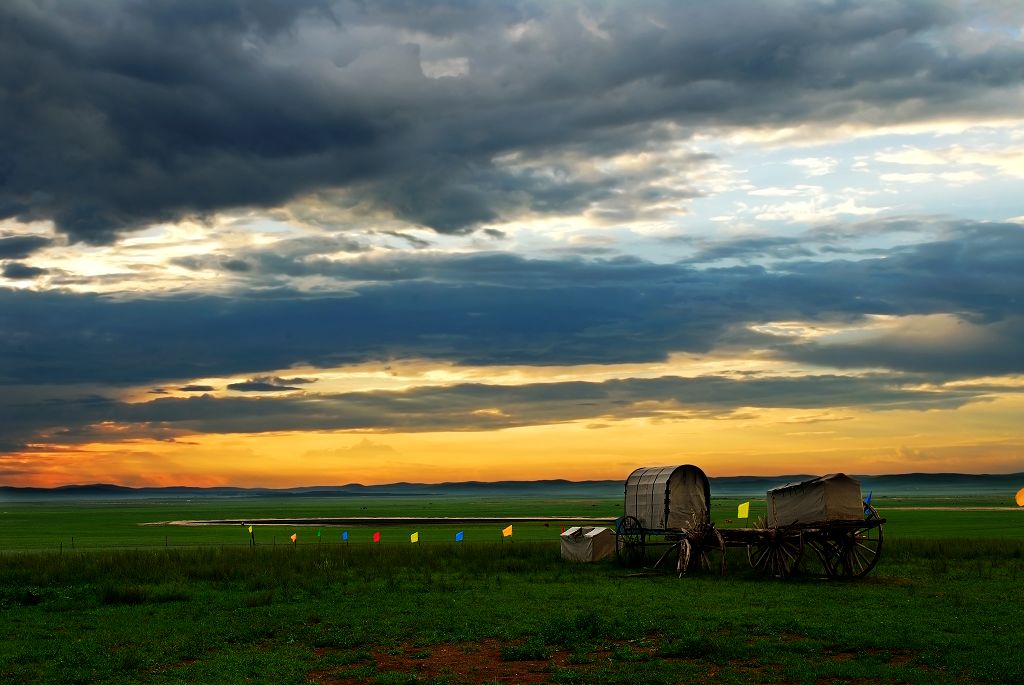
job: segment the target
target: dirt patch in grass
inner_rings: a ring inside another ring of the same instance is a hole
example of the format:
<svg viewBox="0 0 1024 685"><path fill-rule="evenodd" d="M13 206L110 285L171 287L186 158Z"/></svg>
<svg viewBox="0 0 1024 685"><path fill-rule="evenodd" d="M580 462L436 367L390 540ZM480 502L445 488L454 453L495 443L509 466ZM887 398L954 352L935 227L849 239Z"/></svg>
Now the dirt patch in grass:
<svg viewBox="0 0 1024 685"><path fill-rule="evenodd" d="M888 665L905 665L914 659L915 655L914 650L908 649L888 649L872 647L858 651L844 650L831 653L828 658L833 661L838 662L844 662L868 656L879 657L886 657Z"/></svg>
<svg viewBox="0 0 1024 685"><path fill-rule="evenodd" d="M890 666L904 667L902 666L914 666L915 654L912 650L906 649L901 649L899 650L889 650L891 655L887 663ZM925 668L920 666L916 666L922 670L928 670Z"/></svg>
<svg viewBox="0 0 1024 685"><path fill-rule="evenodd" d="M622 641L607 643L585 652L575 652L548 646L545 658L524 658L531 650L516 651L514 660L509 658L509 648L517 645L488 639L480 642L460 643L445 643L427 646L404 645L396 648L377 647L362 660L339 668L323 669L310 674L310 681L332 685L354 685L379 681L382 674L392 675L402 673L425 683L442 682L454 685L463 683L514 684L533 685L552 682L553 676L561 669L570 669L583 676L597 665L649 660L654 656L655 646L647 640L641 643ZM326 650L318 650L318 656L326 656Z"/></svg>
<svg viewBox="0 0 1024 685"><path fill-rule="evenodd" d="M373 650L372 659L357 665L363 668L332 669L328 672L313 672L310 676L311 681L334 685L349 685L372 682L377 674L391 672L411 673L426 682L436 679L454 683L492 683L529 685L551 682L551 664L565 666L570 654L564 651L553 651L549 659L507 661L502 659L502 646L508 646L492 638L478 643L437 644L429 646L404 646L394 649L378 648ZM375 665L374 674L368 673L365 666Z"/></svg>

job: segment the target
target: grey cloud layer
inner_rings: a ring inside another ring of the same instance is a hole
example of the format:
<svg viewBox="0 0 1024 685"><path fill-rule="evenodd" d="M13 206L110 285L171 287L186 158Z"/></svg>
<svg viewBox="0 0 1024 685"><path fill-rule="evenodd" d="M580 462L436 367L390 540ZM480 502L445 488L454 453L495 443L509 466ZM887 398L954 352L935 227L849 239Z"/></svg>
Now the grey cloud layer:
<svg viewBox="0 0 1024 685"><path fill-rule="evenodd" d="M663 144L665 121L686 131L709 125L771 125L806 122L884 123L972 113L988 116L1019 112L1024 46L996 32L966 48L967 4L934 1L643 3L574 4L568 3L370 3L284 0L180 2L16 1L0 3L0 217L51 219L72 239L103 243L145 223L246 205L276 206L304 193L343 186L358 200L415 223L454 233L522 212L579 212L625 188L640 189L644 179L587 179L531 167L531 161L552 154L596 155ZM518 167L496 159L517 152Z"/></svg>
<svg viewBox="0 0 1024 685"><path fill-rule="evenodd" d="M320 274L340 280L337 293L309 294L281 288L232 297L194 296L130 299L48 292L0 290L0 384L94 383L120 385L181 383L197 377L263 374L302 363L322 367L395 358L427 358L465 364L525 364L546 365L658 361L675 352L703 353L724 347L831 366L878 366L946 377L1024 372L1020 340L1024 331L1024 228L1017 224L965 224L948 228L945 239L888 250L887 255L856 260L790 261L769 267L699 268L686 264L656 264L630 258L607 260L530 260L509 254L416 255L340 262L307 260L263 262L249 254L256 278L266 269L284 269L301 275ZM949 315L972 326L973 340L939 339L916 349L897 338L815 343L755 333L748 326L776 321L856 322L870 315ZM278 379L277 385L297 386L298 379Z"/></svg>
<svg viewBox="0 0 1024 685"><path fill-rule="evenodd" d="M951 407L1013 389L979 385L929 392L921 384L989 375L1024 373L1024 271L1024 227L1018 224L946 222L925 227L940 238L861 259L824 259L831 237L803 242L817 256L759 266L703 269L692 263L657 264L630 258L603 260L531 260L509 254L438 255L426 253L340 262L318 261L298 245L273 259L256 251L242 255L254 284L281 274L324 277L340 284L336 293L309 294L283 288L254 289L243 297L171 296L147 299L0 289L0 388L0 435L7 450L37 439L72 441L101 438L103 420L131 424L136 435L171 438L192 431L245 431L313 429L474 430L593 418L658 417L662 411L723 414L744 406L808 408L838 406L921 409ZM890 371L852 378L808 372L806 378L672 378L502 386L472 385L393 392L333 394L316 390L315 377L279 377L268 373L302 364L325 367L402 358L423 358L463 364L606 364L663 360L673 352L771 357L834 368L884 368ZM75 397L78 388L158 385L198 393L215 389L208 385L186 384L194 378L246 376L224 388L241 396L170 398L129 405L97 394L81 399L41 400L48 387L63 388L54 396ZM857 338L807 340L755 332L750 326L779 321L862 324L879 313L907 323ZM741 237L735 246L720 243L714 258L748 254L758 243ZM220 255L181 263L235 271ZM885 226L863 225L862 231L884 230Z"/></svg>
<svg viewBox="0 0 1024 685"><path fill-rule="evenodd" d="M60 442L104 437L93 426L106 422L135 426L135 435L171 438L182 433L368 429L372 430L413 432L442 430L477 431L596 418L621 419L641 417L673 419L682 416L721 416L741 407L780 407L810 409L857 406L882 410L952 408L985 396L986 389L933 392L905 387L907 380L890 374L865 377L819 376L738 380L720 377L629 379L592 383L585 382L543 383L521 386L466 384L440 388L419 388L402 392L367 392L266 399L200 397L159 399L131 405L96 396L82 400L6 406L0 425L8 449L18 447L18 440L39 439Z"/></svg>

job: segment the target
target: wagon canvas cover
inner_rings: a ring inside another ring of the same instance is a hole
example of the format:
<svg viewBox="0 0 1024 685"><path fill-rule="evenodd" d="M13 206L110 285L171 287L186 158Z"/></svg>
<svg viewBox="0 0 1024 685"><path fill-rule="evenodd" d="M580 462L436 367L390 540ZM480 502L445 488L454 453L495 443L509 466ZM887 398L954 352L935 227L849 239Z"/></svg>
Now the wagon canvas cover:
<svg viewBox="0 0 1024 685"><path fill-rule="evenodd" d="M678 465L676 466L650 467L637 469L628 477L625 487L625 515L635 517L645 529L681 530L710 521L710 495L708 479L701 469L692 465Z"/></svg>
<svg viewBox="0 0 1024 685"><path fill-rule="evenodd" d="M768 527L776 527L797 524L810 525L842 520L864 520L864 509L859 482L841 473L837 473L779 487L768 491Z"/></svg>
<svg viewBox="0 0 1024 685"><path fill-rule="evenodd" d="M614 553L615 549L615 539L611 530L603 527L571 527L561 534L561 555L563 559L585 562L600 560Z"/></svg>

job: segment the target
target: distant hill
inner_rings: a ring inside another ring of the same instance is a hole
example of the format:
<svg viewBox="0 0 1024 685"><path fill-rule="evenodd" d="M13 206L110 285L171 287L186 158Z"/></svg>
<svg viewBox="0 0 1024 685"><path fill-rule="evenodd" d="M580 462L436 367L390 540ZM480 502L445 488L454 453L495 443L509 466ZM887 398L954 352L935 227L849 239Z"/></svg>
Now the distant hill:
<svg viewBox="0 0 1024 685"><path fill-rule="evenodd" d="M181 486L132 488L110 484L72 485L55 488L0 487L0 500L93 500L267 497L434 496L610 498L622 497L624 482L615 480L574 481L560 480L539 481L455 482L428 484L402 482L384 485L351 484L332 486L314 486L279 489L263 488L220 487L206 488ZM876 497L908 496L959 496L1013 493L1024 486L1024 473L1000 474L911 473L907 474L872 476L852 476L861 481L863 492L874 492ZM767 490L782 484L804 480L814 476L797 474L777 476L743 476L710 478L712 497L763 497Z"/></svg>

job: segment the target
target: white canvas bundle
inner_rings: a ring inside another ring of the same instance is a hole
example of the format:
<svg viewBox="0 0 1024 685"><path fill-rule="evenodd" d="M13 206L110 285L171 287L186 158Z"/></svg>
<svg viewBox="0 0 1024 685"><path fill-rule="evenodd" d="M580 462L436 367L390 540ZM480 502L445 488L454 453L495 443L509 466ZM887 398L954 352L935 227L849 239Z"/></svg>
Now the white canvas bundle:
<svg viewBox="0 0 1024 685"><path fill-rule="evenodd" d="M561 534L561 555L563 559L574 561L586 562L597 561L615 553L615 537L610 529L602 527L571 527Z"/></svg>

